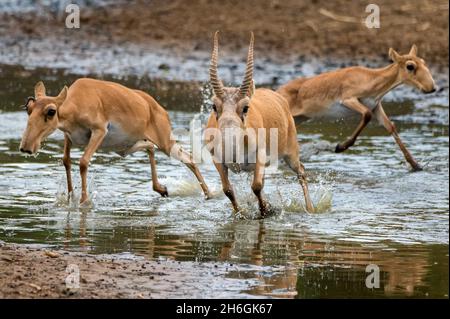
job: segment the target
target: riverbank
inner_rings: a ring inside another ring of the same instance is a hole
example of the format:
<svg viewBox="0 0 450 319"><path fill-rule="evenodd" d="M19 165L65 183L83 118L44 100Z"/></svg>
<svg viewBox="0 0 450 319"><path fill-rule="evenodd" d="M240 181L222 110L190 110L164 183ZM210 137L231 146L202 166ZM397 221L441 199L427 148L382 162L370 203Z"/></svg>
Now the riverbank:
<svg viewBox="0 0 450 319"><path fill-rule="evenodd" d="M150 260L126 253L120 254L97 255L53 249L48 247L23 245L5 243L0 241L0 298L132 298L136 299L163 298L249 298L253 296L244 292L254 284L254 280L249 280L245 283L231 278L226 278L226 274L236 271L237 267L227 263L210 263L180 262L167 259L163 260ZM79 283L79 288L75 288L75 283Z"/></svg>
<svg viewBox="0 0 450 319"><path fill-rule="evenodd" d="M221 30L220 51L220 61L221 75L226 81L239 82L243 71L250 29L255 32L256 83L279 85L295 77L313 75L327 70L350 65L380 66L389 63L388 50L390 46L401 52L407 52L414 43L418 45L420 56L424 57L436 72L448 74L448 2L439 0L413 3L406 1L380 1L381 29L368 29L362 22L367 15L363 3L343 1L326 2L317 0L306 3L295 1L249 1L236 5L230 2L182 1L144 1L128 2L104 0L98 1L80 2L81 25L79 29L65 29L65 8L61 3L57 6L23 4L17 7L0 7L0 63L13 65L19 64L29 68L43 67L67 69L70 73L85 74L114 74L122 76L132 75L188 81L206 81L211 47L211 38L214 30Z"/></svg>
<svg viewBox="0 0 450 319"><path fill-rule="evenodd" d="M255 49L259 57L302 60L305 55L321 58L345 59L351 57L358 60L362 58L385 58L390 46L400 51L408 50L414 42L419 46L421 54L434 64L448 65L448 2L441 0L411 2L406 0L394 1L381 0L376 3L380 9L380 29L368 29L363 22L368 15L365 3L358 2L313 0L309 1L250 0L238 5L232 1L126 1L99 0L93 1L77 1L80 5L81 22L80 29L65 29L64 24L66 15L64 1L27 5L25 0L17 7L0 6L0 28L2 36L14 36L19 46L28 40L49 40L69 44L76 38L82 40L79 50L88 51L90 43L108 45L112 48L121 48L139 43L150 52L156 47L165 48L182 55L189 55L196 52L209 52L211 48L211 35L216 30L222 30L221 47L226 53L244 51L248 43L248 31L253 30L256 38ZM52 51L52 47L47 47L48 54Z"/></svg>

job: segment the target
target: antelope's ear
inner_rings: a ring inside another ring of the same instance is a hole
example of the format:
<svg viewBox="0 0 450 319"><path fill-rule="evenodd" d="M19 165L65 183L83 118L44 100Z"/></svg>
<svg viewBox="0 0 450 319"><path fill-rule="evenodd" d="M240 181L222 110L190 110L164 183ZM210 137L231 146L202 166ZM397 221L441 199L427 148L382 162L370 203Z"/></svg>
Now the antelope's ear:
<svg viewBox="0 0 450 319"><path fill-rule="evenodd" d="M398 62L400 58L400 55L392 48L390 48L389 51L389 55L390 59L394 62Z"/></svg>
<svg viewBox="0 0 450 319"><path fill-rule="evenodd" d="M417 56L417 53L418 49L416 45L414 43L409 53L409 55L416 56Z"/></svg>
<svg viewBox="0 0 450 319"><path fill-rule="evenodd" d="M34 89L35 93L35 98L44 97L46 96L46 90L44 85L42 81L40 81L35 85Z"/></svg>
<svg viewBox="0 0 450 319"><path fill-rule="evenodd" d="M26 101L25 105L22 106L22 109L27 110L29 109L29 107L33 106L35 102L35 98L33 97L28 97Z"/></svg>
<svg viewBox="0 0 450 319"><path fill-rule="evenodd" d="M55 102L58 107L64 102L67 96L68 89L67 86L64 86L64 87L57 97L55 98Z"/></svg>

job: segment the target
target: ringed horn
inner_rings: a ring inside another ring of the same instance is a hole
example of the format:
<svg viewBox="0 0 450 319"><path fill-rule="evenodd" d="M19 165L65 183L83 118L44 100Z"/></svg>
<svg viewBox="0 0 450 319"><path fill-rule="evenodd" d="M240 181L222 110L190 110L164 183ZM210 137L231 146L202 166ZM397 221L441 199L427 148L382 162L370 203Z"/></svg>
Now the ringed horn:
<svg viewBox="0 0 450 319"><path fill-rule="evenodd" d="M210 81L214 92L217 97L222 97L224 93L223 89L223 85L218 75L218 37L219 31L216 31L214 35L214 45L211 59L210 68ZM253 57L254 53L254 35L251 31L251 38L248 52L246 68L244 79L242 84L239 89L239 94L241 98L246 96L250 88L253 84L253 69L254 61Z"/></svg>

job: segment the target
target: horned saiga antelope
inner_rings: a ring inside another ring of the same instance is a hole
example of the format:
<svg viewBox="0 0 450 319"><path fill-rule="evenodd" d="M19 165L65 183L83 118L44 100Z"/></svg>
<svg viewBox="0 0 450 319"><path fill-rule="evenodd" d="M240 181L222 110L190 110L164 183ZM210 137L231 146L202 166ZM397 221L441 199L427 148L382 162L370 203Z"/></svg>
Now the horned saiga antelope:
<svg viewBox="0 0 450 319"><path fill-rule="evenodd" d="M205 139L212 155L215 166L220 176L225 195L230 199L235 212L239 212L239 206L229 179L228 171L254 171L253 182L251 187L258 200L262 218L268 214L270 207L262 195L264 180L265 167L271 152L277 152L278 157L284 159L288 165L297 175L303 190L307 212L313 212L314 208L309 194L304 167L299 159L299 146L297 142L297 135L294 121L289 111L288 103L280 94L268 89L254 89L253 80L253 66L254 62L253 51L254 37L252 32L248 54L245 75L242 85L238 88L232 87L225 87L219 78L217 61L218 57L218 31L214 36L214 44L210 67L210 83L213 89L213 109L208 120L206 133L213 132L212 134L206 134ZM271 150L269 129L275 129L277 133L276 146ZM238 156L241 150L246 157ZM227 150L231 150L231 155L227 157ZM264 136L259 134L261 130L265 132ZM251 158L255 159L252 164Z"/></svg>
<svg viewBox="0 0 450 319"><path fill-rule="evenodd" d="M154 155L155 146L168 156L172 156L183 162L196 176L206 197L209 198L209 191L198 168L193 162L190 155L179 146L171 137L171 125L168 112L149 95L142 91L130 89L116 83L85 78L76 80L69 88L64 87L58 96L54 97L47 96L45 87L42 82L38 82L35 87L35 96L28 99L25 107L28 114L28 122L20 146L20 151L29 154L36 154L40 148L42 141L58 128L64 132L64 151L63 162L66 172L69 197L73 190L71 172L71 161L70 152L72 145L85 147L84 153L79 162L82 186L80 204L88 200L87 185L87 172L90 161L94 153L99 149L111 150L123 156L142 150L148 151L151 168L152 181L154 190L163 196L168 196L167 188L159 183L156 170L156 163Z"/></svg>
<svg viewBox="0 0 450 319"><path fill-rule="evenodd" d="M313 118L324 117L342 118L358 112L361 116L360 123L348 140L337 145L335 149L337 153L345 151L354 144L358 136L364 128L371 120L374 115L378 121L394 138L401 150L406 160L415 171L422 170L420 166L409 152L400 138L394 124L387 116L381 104L382 98L390 91L401 84L405 84L415 87L424 93L432 93L436 90L433 78L424 60L417 56L417 48L414 44L407 55L401 55L391 48L388 53L393 63L383 68L373 69L361 67L350 67L322 74L309 78L297 78L280 87L277 91L287 99L293 116L300 121Z"/></svg>

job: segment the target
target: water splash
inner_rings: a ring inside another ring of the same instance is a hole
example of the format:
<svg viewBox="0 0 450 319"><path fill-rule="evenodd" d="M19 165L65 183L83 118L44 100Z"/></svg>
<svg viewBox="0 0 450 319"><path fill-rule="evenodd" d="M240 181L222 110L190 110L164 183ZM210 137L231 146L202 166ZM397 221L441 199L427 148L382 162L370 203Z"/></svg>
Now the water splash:
<svg viewBox="0 0 450 319"><path fill-rule="evenodd" d="M55 201L53 205L54 208L63 208L70 211L75 211L79 210L84 211L91 211L95 209L96 205L102 206L102 198L99 198L98 193L96 190L95 181L95 174L94 172L88 176L88 199L84 202L80 204L81 195L81 191L79 187L79 178L73 178L73 186L74 188L72 192L68 193L67 188L67 183L66 176L60 176L55 197Z"/></svg>
<svg viewBox="0 0 450 319"><path fill-rule="evenodd" d="M323 152L334 152L335 150L336 145L324 140L318 140L320 141L302 144L301 143L300 150L300 157L302 161L306 161L310 160L312 156L316 155Z"/></svg>
<svg viewBox="0 0 450 319"><path fill-rule="evenodd" d="M202 194L202 190L198 182L192 179L177 179L176 181L172 179L166 179L161 182L171 186L169 190L169 196L190 197L194 196L198 196Z"/></svg>

